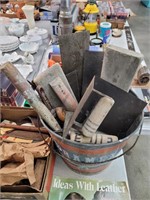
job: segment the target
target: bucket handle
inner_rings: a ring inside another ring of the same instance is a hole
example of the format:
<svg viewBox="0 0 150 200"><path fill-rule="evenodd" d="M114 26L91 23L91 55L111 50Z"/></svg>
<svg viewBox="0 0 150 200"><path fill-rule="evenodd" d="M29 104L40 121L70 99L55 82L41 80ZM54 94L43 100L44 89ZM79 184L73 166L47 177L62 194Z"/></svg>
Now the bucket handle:
<svg viewBox="0 0 150 200"><path fill-rule="evenodd" d="M85 163L91 165L99 164L103 164L114 160L121 157L122 156L129 152L136 144L141 134L143 124L143 122L140 126L138 134L135 141L131 147L130 147L125 151L119 155L114 157L114 158L109 159L101 162L91 163ZM76 161L73 161L68 158L65 156L61 154L56 150L55 150L53 145L55 144L53 144L54 142L53 138L52 141L50 149L56 154L62 158L63 158L69 161L69 162L73 164L77 164L80 162ZM81 165L83 164L81 163L80 163Z"/></svg>

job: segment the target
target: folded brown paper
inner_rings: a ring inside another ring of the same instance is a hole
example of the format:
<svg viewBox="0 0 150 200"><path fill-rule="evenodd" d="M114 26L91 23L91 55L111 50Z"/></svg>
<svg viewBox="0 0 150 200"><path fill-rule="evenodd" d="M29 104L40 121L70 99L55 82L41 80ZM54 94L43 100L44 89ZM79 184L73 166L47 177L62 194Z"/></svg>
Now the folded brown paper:
<svg viewBox="0 0 150 200"><path fill-rule="evenodd" d="M0 169L1 182L0 184L1 186L6 185L11 185L23 179L29 179L30 184L33 184L36 180L35 181L34 168L34 157L32 153L23 149L18 148L14 150L12 146L11 150L10 155L11 153L11 157L9 157L9 152L6 152L2 160L6 160L8 161L10 158L10 162ZM0 146L0 152L7 148L4 147L5 144L2 144L2 150ZM8 147L9 143L5 146ZM15 151L18 150L18 152ZM5 158L6 156L6 159Z"/></svg>
<svg viewBox="0 0 150 200"><path fill-rule="evenodd" d="M27 144L9 143L4 143L0 145L0 162L5 161L9 164L4 165L0 170L0 175L1 179L0 186L6 185L10 185L14 184L19 181L25 179L29 179L29 181L31 185L36 182L34 170L34 158L39 158L48 156L50 152L48 145L47 145L44 141L31 144ZM51 140L47 141L49 143L50 141Z"/></svg>
<svg viewBox="0 0 150 200"><path fill-rule="evenodd" d="M1 182L1 186L6 185L12 185L17 182L18 182L23 179L27 179L28 177L27 178L26 167L25 162L23 163L9 163L5 165L6 166L1 169L0 168Z"/></svg>

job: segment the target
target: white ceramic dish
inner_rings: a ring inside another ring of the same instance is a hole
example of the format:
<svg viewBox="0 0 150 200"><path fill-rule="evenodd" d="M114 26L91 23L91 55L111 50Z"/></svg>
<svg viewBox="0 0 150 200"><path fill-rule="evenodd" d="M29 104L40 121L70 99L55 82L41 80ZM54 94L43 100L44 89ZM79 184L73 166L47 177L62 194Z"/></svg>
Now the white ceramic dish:
<svg viewBox="0 0 150 200"><path fill-rule="evenodd" d="M17 61L21 58L22 58L22 56L17 54L18 53L14 52L10 54L6 53L7 54L2 55L2 52L0 52L0 64L4 64L6 62L12 62L13 63Z"/></svg>
<svg viewBox="0 0 150 200"><path fill-rule="evenodd" d="M112 29L112 36L116 37L120 37L122 34L122 30L115 28L117 29Z"/></svg>
<svg viewBox="0 0 150 200"><path fill-rule="evenodd" d="M14 64L14 65L19 71L23 76L24 78L28 78L27 77L33 70L33 69L32 65L22 64Z"/></svg>
<svg viewBox="0 0 150 200"><path fill-rule="evenodd" d="M12 18L9 20L13 23L18 23L19 22L19 18Z"/></svg>
<svg viewBox="0 0 150 200"><path fill-rule="evenodd" d="M22 56L23 63L26 64L32 64L30 65L34 64L34 56L31 54L27 52L26 53L25 51L24 56Z"/></svg>
<svg viewBox="0 0 150 200"><path fill-rule="evenodd" d="M13 36L0 36L0 50L3 52L8 52L16 50L19 46L19 42L20 43L17 37Z"/></svg>
<svg viewBox="0 0 150 200"><path fill-rule="evenodd" d="M19 22L21 23L28 24L28 23L27 19L20 19Z"/></svg>
<svg viewBox="0 0 150 200"><path fill-rule="evenodd" d="M28 43L23 43L19 45L20 50L24 52L27 52L33 54L37 52L39 48L39 44L34 42L30 42Z"/></svg>
<svg viewBox="0 0 150 200"><path fill-rule="evenodd" d="M18 41L18 37L14 36L0 36L0 46L4 46L13 44L18 43L19 39Z"/></svg>
<svg viewBox="0 0 150 200"><path fill-rule="evenodd" d="M42 45L43 41L42 43L42 37L38 35L25 35L21 37L20 38L20 42L25 42L23 43L28 42L36 42L40 45Z"/></svg>
<svg viewBox="0 0 150 200"><path fill-rule="evenodd" d="M19 23L22 23L26 26L24 27L28 27L28 23L27 19L21 19L20 18Z"/></svg>
<svg viewBox="0 0 150 200"><path fill-rule="evenodd" d="M18 45L14 47L10 49L11 48L7 49L3 49L2 52L5 53L14 51L18 49L19 45Z"/></svg>
<svg viewBox="0 0 150 200"><path fill-rule="evenodd" d="M27 35L39 35L43 38L41 39L44 39L48 38L48 31L46 29L42 28L35 27L34 29L31 29L27 31Z"/></svg>
<svg viewBox="0 0 150 200"><path fill-rule="evenodd" d="M18 43L10 45L2 46L0 46L0 50L3 52L7 52L12 51L18 48L20 43L18 41Z"/></svg>
<svg viewBox="0 0 150 200"><path fill-rule="evenodd" d="M14 35L15 36L20 37L24 34L25 28L25 24L21 23L11 23L8 28L8 31L10 35Z"/></svg>
<svg viewBox="0 0 150 200"><path fill-rule="evenodd" d="M15 47L21 43L19 41L13 44L1 45L0 44L0 49L10 49Z"/></svg>

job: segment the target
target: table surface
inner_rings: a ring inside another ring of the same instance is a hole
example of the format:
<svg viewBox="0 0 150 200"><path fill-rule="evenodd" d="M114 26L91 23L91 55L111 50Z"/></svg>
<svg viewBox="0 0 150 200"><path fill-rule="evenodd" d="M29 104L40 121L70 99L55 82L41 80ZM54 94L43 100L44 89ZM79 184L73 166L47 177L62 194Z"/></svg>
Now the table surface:
<svg viewBox="0 0 150 200"><path fill-rule="evenodd" d="M28 75L27 80L32 81L34 77L36 77L38 73L39 73L45 70L47 67L48 54L52 51L52 47L49 44L50 39L51 41L51 26L50 21L37 21L36 24L37 27L43 28L47 29L48 33L48 38L44 40L43 39L43 43L40 47L38 51L34 56L35 63L32 65L33 69L33 72ZM111 37L110 44L120 47L128 49L125 32L125 30L122 30L122 36L120 37L114 38L116 37ZM136 78L136 74L135 76L132 83L132 87L145 88L150 88L150 83L144 86L140 86L137 82ZM0 35L8 35L8 33L5 29L3 24L1 22L0 25ZM132 36L135 48L135 51L141 53L134 36L131 31ZM23 55L24 53L20 51L22 50L17 49L16 51L19 55ZM142 62L143 67L144 66L146 66L146 64L144 60ZM21 62L20 60L15 63L17 64L21 64ZM127 21L125 25L129 26ZM99 51L103 51L102 47ZM93 36L91 37L95 37L97 36Z"/></svg>
<svg viewBox="0 0 150 200"><path fill-rule="evenodd" d="M126 37L125 30L122 30L122 33L121 37L116 37L118 38L112 37L111 36L110 43L110 44L127 49L128 49ZM47 46L47 50L45 52L43 56L43 58L41 62L41 64L38 69L39 69L39 70L38 74L39 73L43 71L47 68L47 60L49 52L52 52L52 48L51 46ZM48 30L50 35L51 30L50 23L49 21L39 21L38 23L37 21L37 26L45 28L50 27L46 30ZM149 87L150 89L150 82L146 85L142 86L138 84L136 77L136 74L135 76L132 83L131 87L144 88L148 89ZM132 30L131 29L131 34L132 36L135 49L136 52L141 53L141 52L138 46L134 36L132 32ZM141 64L142 66L146 66L146 64L144 60L143 60ZM129 26L128 22L126 22L125 26ZM100 51L103 51L103 48L100 48ZM97 36L92 36L92 38L95 37Z"/></svg>

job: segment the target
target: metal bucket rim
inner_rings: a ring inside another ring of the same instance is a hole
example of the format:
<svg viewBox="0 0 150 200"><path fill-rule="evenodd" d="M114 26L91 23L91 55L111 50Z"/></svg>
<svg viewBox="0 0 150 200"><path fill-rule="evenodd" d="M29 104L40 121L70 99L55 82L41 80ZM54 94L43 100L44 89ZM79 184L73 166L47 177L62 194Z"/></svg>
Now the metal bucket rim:
<svg viewBox="0 0 150 200"><path fill-rule="evenodd" d="M92 163L88 163L76 161L66 157L65 155L58 152L57 151L56 149L55 151L53 147L53 152L55 152L57 154L66 162L67 159L68 161L68 162L72 164L77 166L80 165L88 167L89 165L89 167L99 165L97 166L102 165L104 165L102 164L106 165L112 162L112 161L117 159L118 158L119 158L124 155L132 149L136 144L141 134L142 127L143 123L140 125L139 132L139 133L135 141L132 146L122 153L113 157L114 158L110 158L110 159L99 162Z"/></svg>
<svg viewBox="0 0 150 200"><path fill-rule="evenodd" d="M114 142L102 144L97 144L83 143L85 144L81 143L81 146L86 146L84 147L88 146L87 147L95 145L93 146L98 147L107 147L111 145L109 144L114 145L119 144L127 140L138 131L139 128L143 121L144 115L144 111L142 111L142 113L138 116L141 116L141 119L138 125L134 131L132 133L125 137ZM50 135L52 134L56 136L58 138L63 142L67 142L71 144L75 144L73 145L79 144L78 142L69 140L70 139L64 138L54 131L49 128L41 117L40 118L40 119L42 123L47 129L49 131Z"/></svg>
<svg viewBox="0 0 150 200"><path fill-rule="evenodd" d="M124 155L132 149L136 144L141 134L142 128L143 123L141 123L139 128L139 132L135 141L132 146L120 154L119 155L115 155L114 157L107 160L106 160L99 162L91 163L81 162L74 160L71 159L67 157L63 154L62 155L59 151L52 149L54 153L55 153L63 159L64 161L67 160L74 165L78 166L79 164L83 166L84 164L86 167L91 166L89 167L98 165L102 164L101 165L105 164L106 165L113 161L113 160L117 160L115 159L119 158Z"/></svg>

